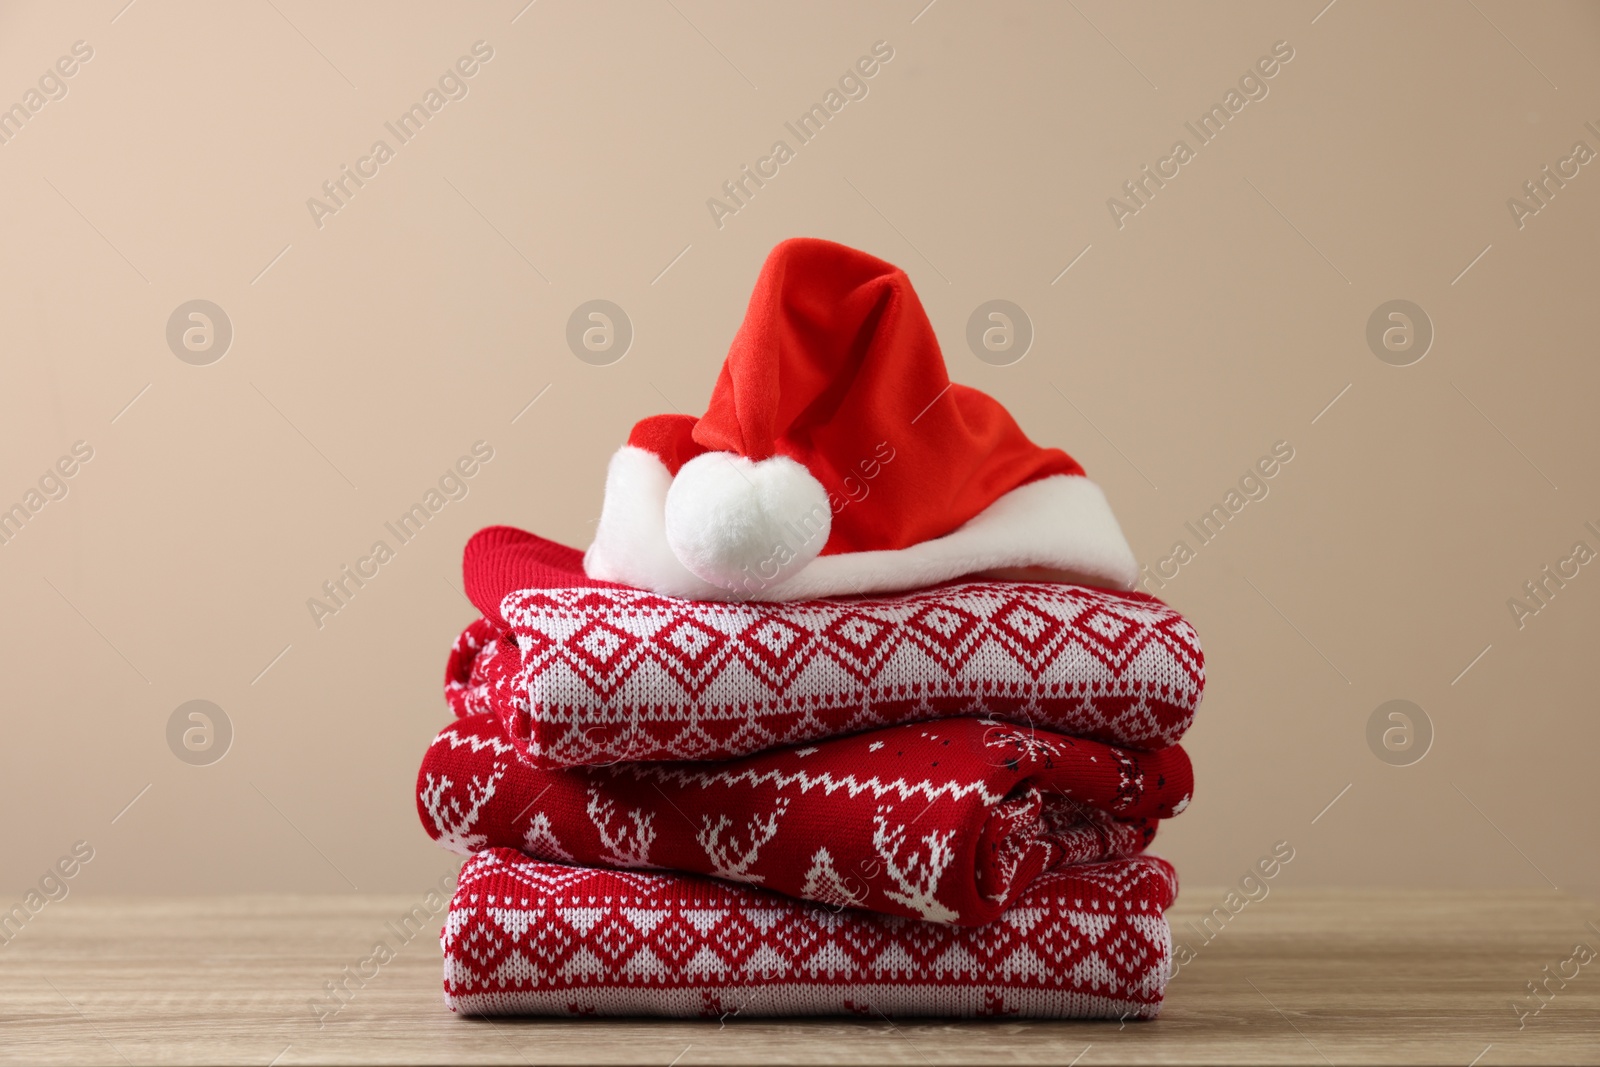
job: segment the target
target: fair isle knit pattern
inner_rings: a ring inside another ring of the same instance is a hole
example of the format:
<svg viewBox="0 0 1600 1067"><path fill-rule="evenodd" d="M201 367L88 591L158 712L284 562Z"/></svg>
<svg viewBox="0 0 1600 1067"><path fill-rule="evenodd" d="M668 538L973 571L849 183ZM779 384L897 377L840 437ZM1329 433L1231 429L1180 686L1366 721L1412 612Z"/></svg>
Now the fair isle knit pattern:
<svg viewBox="0 0 1600 1067"><path fill-rule="evenodd" d="M424 827L443 847L463 854L498 846L517 848L536 859L611 868L681 870L764 887L796 898L943 923L975 925L993 922L1043 872L1060 866L1127 857L1147 847L1160 820L1181 812L1190 802L1193 774L1181 746L1149 752L1116 748L1103 743L974 719L905 724L720 763L638 763L599 768L536 768L519 759L497 716L481 714L454 721L431 744L418 777L418 810Z"/></svg>
<svg viewBox="0 0 1600 1067"><path fill-rule="evenodd" d="M965 716L1001 720L1132 747L1157 748L1175 743L1191 722L1204 686L1204 661L1195 632L1179 614L1150 596L1052 583L965 581L902 595L746 604L682 600L583 578L578 553L514 530L498 534L521 536L511 551L481 533L468 550L465 572L469 594L485 616L458 639L446 678L446 695L458 716L483 711L500 715L511 741L529 761L542 766L602 765L623 760L719 760L898 723Z"/></svg>
<svg viewBox="0 0 1600 1067"><path fill-rule="evenodd" d="M1160 1010L1170 965L1170 932L1163 913L1176 896L1176 878L1166 862L1146 856L1042 874L993 924L962 928L796 902L758 889L689 875L610 871L545 863L508 849L491 849L474 855L461 872L443 931L445 1001L452 1010L471 1015L613 1016L644 1015L687 1017L858 1015L871 1017L1150 1018Z"/></svg>

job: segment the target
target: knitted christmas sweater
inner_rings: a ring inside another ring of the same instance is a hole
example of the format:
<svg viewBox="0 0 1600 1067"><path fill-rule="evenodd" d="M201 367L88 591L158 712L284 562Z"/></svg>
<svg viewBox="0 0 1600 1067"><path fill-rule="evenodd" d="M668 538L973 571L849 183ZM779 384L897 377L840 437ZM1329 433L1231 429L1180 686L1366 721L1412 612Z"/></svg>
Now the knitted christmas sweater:
<svg viewBox="0 0 1600 1067"><path fill-rule="evenodd" d="M1205 685L1203 658L1196 634L1180 614L1148 595L1050 583L961 581L901 595L774 603L733 603L684 600L586 578L579 552L518 530L493 526L474 535L464 554L466 593L484 616L459 637L446 670L446 697L458 715L487 712L501 717L509 740L531 762L545 766L600 765L625 760L719 760L892 724L964 716L997 719L1143 749L1174 744L1190 723Z"/></svg>
<svg viewBox="0 0 1600 1067"><path fill-rule="evenodd" d="M1191 800L1192 776L1188 758L1179 745L1146 753L1028 728L967 718L899 725L721 763L637 763L604 767L536 768L519 759L498 716L476 715L453 722L430 745L418 777L418 812L428 833L451 851L466 853L497 846L517 848L537 859L613 868L670 868L760 886L806 900L943 923L989 924L1026 892L1040 873L1062 866L1125 857L1141 852L1154 836L1159 820L1181 812Z"/></svg>
<svg viewBox="0 0 1600 1067"><path fill-rule="evenodd" d="M1176 877L1168 864L1151 856L1061 869L1038 877L997 920L985 926L964 928L801 903L751 887L688 875L613 871L546 863L507 849L490 849L464 864L442 934L445 1003L469 1015L654 1015L694 1017L834 1015L1117 1019L1154 1017L1160 1008L1170 964L1170 932L1163 913L1176 896Z"/></svg>

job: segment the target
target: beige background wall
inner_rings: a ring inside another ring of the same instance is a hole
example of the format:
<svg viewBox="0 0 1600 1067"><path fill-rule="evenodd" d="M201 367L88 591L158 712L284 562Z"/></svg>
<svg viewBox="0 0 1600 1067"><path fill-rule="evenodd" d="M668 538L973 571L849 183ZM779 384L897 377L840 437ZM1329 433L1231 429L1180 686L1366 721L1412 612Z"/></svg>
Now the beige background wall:
<svg viewBox="0 0 1600 1067"><path fill-rule="evenodd" d="M423 748L447 715L438 689L447 644L472 615L459 590L459 549L474 528L503 521L586 544L609 455L641 415L702 408L765 251L786 235L824 235L905 266L945 341L952 376L1001 397L1036 439L1071 450L1106 489L1141 560L1153 564L1279 440L1295 459L1159 592L1193 618L1210 654L1210 691L1190 740L1200 788L1194 806L1157 841L1191 884L1233 881L1280 839L1294 844L1291 884L1597 887L1592 790L1600 741L1593 673L1600 622L1600 566L1585 566L1520 630L1506 602L1581 539L1600 551L1594 396L1600 164L1589 164L1519 229L1506 201L1581 141L1600 151L1600 8L1576 4L1311 2L1147 7L900 2L761 6L688 0L595 5L558 0L432 5L109 1L0 7L0 104L18 101L79 40L94 52L1 148L0 505L11 506L81 440L94 454L0 551L5 679L0 886L15 896L81 839L95 848L73 891L424 890L448 864L416 825L411 784ZM305 604L479 439L495 457L356 597L318 629ZM880 40L895 53L854 101L720 229L705 203ZM1281 40L1294 58L1120 230L1106 205ZM606 367L580 362L563 340L569 313L594 297L620 304L637 332L626 358ZM1031 351L1007 367L979 362L963 340L972 309L994 297L1019 304L1037 331ZM1393 298L1420 304L1437 334L1423 360L1391 367L1368 349L1367 318ZM207 366L180 361L165 339L168 316L192 298L220 305L235 332L226 356ZM1368 747L1368 719L1392 698L1418 704L1435 735L1422 761L1393 767ZM220 762L190 766L168 748L168 717L194 698L223 708L234 737ZM494 54L409 144L384 130L479 40ZM382 137L395 156L319 228L306 202Z"/></svg>

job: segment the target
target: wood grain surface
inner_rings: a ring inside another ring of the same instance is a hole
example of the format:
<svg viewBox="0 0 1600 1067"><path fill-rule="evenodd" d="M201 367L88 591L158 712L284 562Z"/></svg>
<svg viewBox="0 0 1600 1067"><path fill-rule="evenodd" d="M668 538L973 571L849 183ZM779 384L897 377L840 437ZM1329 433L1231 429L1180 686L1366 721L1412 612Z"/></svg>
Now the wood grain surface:
<svg viewBox="0 0 1600 1067"><path fill-rule="evenodd" d="M441 1003L436 917L407 943L393 924L418 901L399 896L72 899L47 907L0 951L0 1063L228 1063L266 1065L321 1063L537 1064L878 1063L912 1064L1312 1063L1572 1064L1600 1062L1600 962L1568 963L1578 942L1600 949L1600 906L1555 892L1348 892L1279 890L1237 912L1207 943L1196 925L1227 892L1195 887L1171 913L1176 936L1196 953L1173 981L1161 1019L1147 1023L903 1022L840 1020L611 1021L469 1020L452 1015ZM342 1004L326 999L326 986L348 967L377 973ZM1577 968L1576 978L1550 980L1542 1011L1521 1017L1512 1006L1538 1007L1526 984ZM362 967L379 940L400 948L391 961Z"/></svg>

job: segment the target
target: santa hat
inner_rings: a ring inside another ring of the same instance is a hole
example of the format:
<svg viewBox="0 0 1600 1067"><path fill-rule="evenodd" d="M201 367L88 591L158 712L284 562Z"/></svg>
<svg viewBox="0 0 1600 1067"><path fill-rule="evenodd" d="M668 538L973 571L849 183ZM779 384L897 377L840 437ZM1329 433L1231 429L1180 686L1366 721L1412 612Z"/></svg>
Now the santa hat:
<svg viewBox="0 0 1600 1067"><path fill-rule="evenodd" d="M867 254L823 239L791 239L776 246L767 259L704 416L660 415L640 421L610 462L600 523L584 564L588 576L691 599L783 600L907 590L967 575L1071 581L1125 589L1133 586L1139 568L1101 490L1065 451L1033 445L999 401L949 379L932 326L904 271Z"/></svg>

